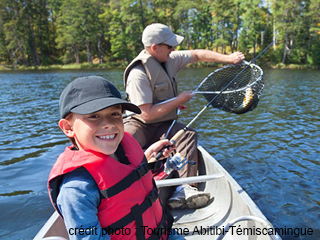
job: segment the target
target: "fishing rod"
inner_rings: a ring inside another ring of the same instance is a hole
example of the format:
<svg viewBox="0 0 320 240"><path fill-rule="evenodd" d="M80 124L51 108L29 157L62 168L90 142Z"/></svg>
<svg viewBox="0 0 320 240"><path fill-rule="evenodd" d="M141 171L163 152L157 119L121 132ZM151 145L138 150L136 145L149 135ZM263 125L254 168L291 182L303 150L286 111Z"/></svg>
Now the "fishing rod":
<svg viewBox="0 0 320 240"><path fill-rule="evenodd" d="M177 132L170 140L170 142L174 145L179 141L188 129L198 118L217 98L221 96L228 87L232 85L247 68L252 65L252 63L268 50L273 44L276 40L276 39L270 43L259 55L254 58L249 62L246 62L245 66L230 82L226 85L211 99L208 102L189 123L182 129ZM162 154L164 149L161 149L155 157L149 160L149 162L152 162L157 161L161 158L163 154ZM199 89L202 84L200 84L196 90L195 91L195 92ZM256 82L261 79L263 77L259 78L254 82ZM248 86L244 87L246 88L241 87L244 89L248 89ZM203 82L210 76L213 74L210 74ZM236 92L234 91L230 91L231 93ZM262 89L263 85L259 87ZM263 71L260 68L261 72ZM229 65L232 66L234 65Z"/></svg>

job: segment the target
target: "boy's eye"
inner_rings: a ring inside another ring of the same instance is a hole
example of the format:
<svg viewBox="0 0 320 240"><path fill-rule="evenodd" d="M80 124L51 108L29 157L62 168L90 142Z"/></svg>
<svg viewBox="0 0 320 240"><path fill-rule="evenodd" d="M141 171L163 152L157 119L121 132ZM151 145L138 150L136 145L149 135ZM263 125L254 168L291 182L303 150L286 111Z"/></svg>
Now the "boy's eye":
<svg viewBox="0 0 320 240"><path fill-rule="evenodd" d="M119 117L117 116L122 116L122 113L119 111L115 112L114 113L113 111L112 116Z"/></svg>
<svg viewBox="0 0 320 240"><path fill-rule="evenodd" d="M95 119L99 117L98 115L94 114L87 116L92 119Z"/></svg>

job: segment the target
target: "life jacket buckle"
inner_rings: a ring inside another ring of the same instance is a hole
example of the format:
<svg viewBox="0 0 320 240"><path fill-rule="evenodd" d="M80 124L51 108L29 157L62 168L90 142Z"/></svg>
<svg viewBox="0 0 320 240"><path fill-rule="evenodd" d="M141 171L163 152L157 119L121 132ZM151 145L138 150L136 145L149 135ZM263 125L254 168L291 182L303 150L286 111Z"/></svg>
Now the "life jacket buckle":
<svg viewBox="0 0 320 240"><path fill-rule="evenodd" d="M159 198L159 196L158 191L155 187L147 197L147 198L149 201L151 207L155 201Z"/></svg>
<svg viewBox="0 0 320 240"><path fill-rule="evenodd" d="M137 174L139 178L139 179L146 174L149 170L149 167L148 169L147 164L143 163L140 165L134 170Z"/></svg>

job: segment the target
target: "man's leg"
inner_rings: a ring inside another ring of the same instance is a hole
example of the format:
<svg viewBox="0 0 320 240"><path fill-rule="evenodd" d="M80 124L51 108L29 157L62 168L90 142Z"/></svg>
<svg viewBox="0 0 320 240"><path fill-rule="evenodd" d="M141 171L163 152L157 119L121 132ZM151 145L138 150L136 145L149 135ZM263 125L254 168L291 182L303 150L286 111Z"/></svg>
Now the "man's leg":
<svg viewBox="0 0 320 240"><path fill-rule="evenodd" d="M176 144L177 148L176 147L176 152L178 152L188 160L188 161L197 163L195 165L189 164L185 165L179 172L179 177L196 176L197 174L198 164L197 143L197 133L192 129L188 129L182 137ZM171 131L169 135L169 139L173 137L177 132L185 127L185 125L181 123L177 122L176 122Z"/></svg>
<svg viewBox="0 0 320 240"><path fill-rule="evenodd" d="M186 132L183 136L176 144L177 148L176 148L175 152L179 152L182 156L186 157L187 160L191 162L192 161L196 163L195 165L189 164L185 165L179 172L179 177L196 176L197 174L198 164L197 141L197 134L192 128ZM153 143L161 139L163 139L167 132L167 131L171 125L172 121L167 121L160 124L153 124L153 134L149 131L148 135L152 137L148 143ZM172 138L177 132L185 127L183 123L176 122L173 126L168 136L168 139ZM196 184L193 185L196 186Z"/></svg>
<svg viewBox="0 0 320 240"><path fill-rule="evenodd" d="M197 190L196 184L191 184L189 185L185 184L177 187L172 197L168 201L168 205L172 208L200 208L206 205L210 198L210 194ZM185 165L179 172L179 176L182 178L183 177L197 176L198 164L197 139L197 133L192 129L188 129L181 138L176 144L177 147L176 152L179 152L182 156L186 157L187 161L192 161L196 163L195 165L189 164ZM176 122L171 131L169 138L175 135L177 132L185 127L183 123Z"/></svg>
<svg viewBox="0 0 320 240"><path fill-rule="evenodd" d="M128 119L124 119L124 131L128 132L129 133L137 140L141 147L143 147L148 144L149 144L154 134L155 129L133 118L126 118Z"/></svg>

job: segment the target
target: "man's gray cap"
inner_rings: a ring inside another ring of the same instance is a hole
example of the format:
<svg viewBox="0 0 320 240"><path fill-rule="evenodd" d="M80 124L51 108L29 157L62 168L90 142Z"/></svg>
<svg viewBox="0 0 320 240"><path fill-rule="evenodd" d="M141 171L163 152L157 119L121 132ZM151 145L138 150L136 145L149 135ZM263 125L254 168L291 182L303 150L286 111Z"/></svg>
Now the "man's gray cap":
<svg viewBox="0 0 320 240"><path fill-rule="evenodd" d="M163 24L159 23L154 23L152 24L147 26L144 30L142 36L142 41L145 47L149 47L153 44L158 44L163 43L172 46L176 46L180 44L183 40L185 38L181 36L173 33L169 27Z"/></svg>

